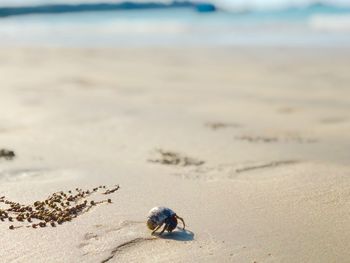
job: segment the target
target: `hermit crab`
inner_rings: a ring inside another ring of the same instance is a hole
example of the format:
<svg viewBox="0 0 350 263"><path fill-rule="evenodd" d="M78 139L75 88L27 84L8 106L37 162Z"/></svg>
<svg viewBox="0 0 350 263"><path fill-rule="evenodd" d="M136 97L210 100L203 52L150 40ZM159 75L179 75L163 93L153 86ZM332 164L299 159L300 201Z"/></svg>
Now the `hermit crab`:
<svg viewBox="0 0 350 263"><path fill-rule="evenodd" d="M176 227L178 223L177 218L181 221L183 225L183 229L185 229L185 223L183 219L184 218L179 217L174 211L169 208L165 207L153 207L149 212L148 216L147 225L150 230L153 230L152 233L153 234L160 228L164 225L164 227L162 230L159 234L161 236L166 229L168 232L172 232Z"/></svg>

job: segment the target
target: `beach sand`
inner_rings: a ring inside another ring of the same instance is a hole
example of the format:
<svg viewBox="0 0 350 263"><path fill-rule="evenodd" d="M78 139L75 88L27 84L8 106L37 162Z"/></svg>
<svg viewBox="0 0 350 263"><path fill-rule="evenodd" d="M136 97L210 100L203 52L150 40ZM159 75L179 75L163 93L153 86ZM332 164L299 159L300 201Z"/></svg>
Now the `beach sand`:
<svg viewBox="0 0 350 263"><path fill-rule="evenodd" d="M0 222L1 241L0 262L258 262L350 262L350 168L349 163L350 151L350 74L350 49L253 48L85 49L4 48L0 50L0 112L0 148L13 150L17 156L12 160L0 159L0 194L11 200L26 204L43 199L55 192L78 188L89 189L99 185L120 185L120 189L109 196L113 202L99 205L71 221L55 227L9 229L10 225L24 225L20 222ZM162 237L152 237L145 224L148 211L158 205L170 207L187 222L187 232L179 229ZM172 152L175 159L167 160L161 153Z"/></svg>

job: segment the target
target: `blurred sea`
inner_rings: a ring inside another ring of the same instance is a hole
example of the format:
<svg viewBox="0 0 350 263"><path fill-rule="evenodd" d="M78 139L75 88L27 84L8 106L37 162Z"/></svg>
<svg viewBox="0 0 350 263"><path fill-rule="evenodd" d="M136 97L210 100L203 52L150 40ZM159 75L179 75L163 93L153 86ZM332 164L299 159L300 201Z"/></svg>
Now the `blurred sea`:
<svg viewBox="0 0 350 263"><path fill-rule="evenodd" d="M79 12L73 13L47 14L30 14L18 16L9 16L0 18L0 46L83 46L90 47L141 46L246 46L252 45L265 46L330 46L345 47L350 46L350 6L343 2L312 3L305 1L297 5L291 4L287 1L266 1L264 6L263 1L253 1L249 4L234 5L234 0L224 2L213 2L218 8L217 12L203 13L197 12L195 8L185 7L181 8L147 9ZM27 5L47 4L47 2L23 2ZM2 7L12 5L8 1L0 0ZM21 1L15 1L11 3L20 6ZM273 2L280 3L275 5L270 4ZM258 3L254 7L253 3Z"/></svg>

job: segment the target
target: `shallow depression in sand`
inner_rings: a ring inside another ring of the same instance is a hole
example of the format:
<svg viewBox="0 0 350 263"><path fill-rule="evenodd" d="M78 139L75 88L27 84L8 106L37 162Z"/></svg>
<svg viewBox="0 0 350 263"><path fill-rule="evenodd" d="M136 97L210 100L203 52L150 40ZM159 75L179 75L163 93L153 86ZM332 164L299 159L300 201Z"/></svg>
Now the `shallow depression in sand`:
<svg viewBox="0 0 350 263"><path fill-rule="evenodd" d="M0 182L7 182L30 181L35 181L52 180L56 181L59 180L72 179L76 178L80 176L80 172L73 170L53 170L46 168L29 168L27 169L16 169L0 170Z"/></svg>

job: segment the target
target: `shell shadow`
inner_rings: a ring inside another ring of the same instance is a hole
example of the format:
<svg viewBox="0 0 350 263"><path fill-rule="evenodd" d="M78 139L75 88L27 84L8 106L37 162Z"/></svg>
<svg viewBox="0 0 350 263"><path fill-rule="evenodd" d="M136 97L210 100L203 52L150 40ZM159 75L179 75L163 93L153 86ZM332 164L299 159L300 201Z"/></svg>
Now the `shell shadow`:
<svg viewBox="0 0 350 263"><path fill-rule="evenodd" d="M178 230L170 233L163 234L162 236L159 236L160 238L165 239L180 241L192 241L194 238L194 234L193 232L189 230L185 230L178 228L176 229Z"/></svg>

